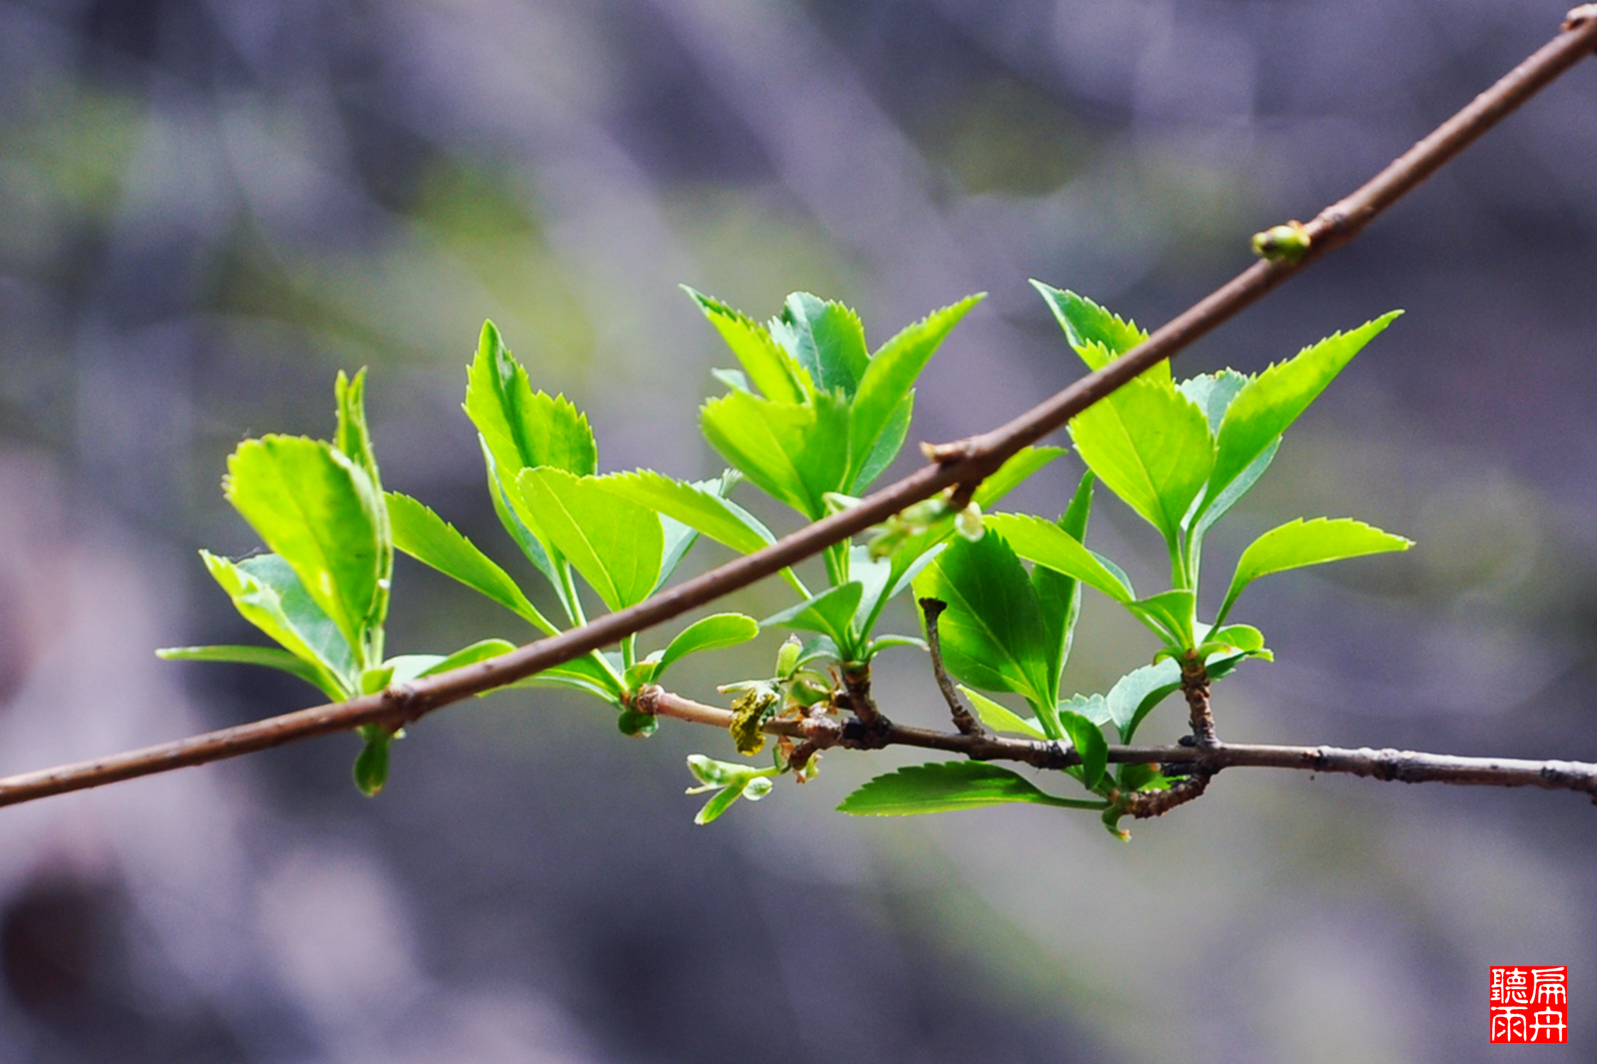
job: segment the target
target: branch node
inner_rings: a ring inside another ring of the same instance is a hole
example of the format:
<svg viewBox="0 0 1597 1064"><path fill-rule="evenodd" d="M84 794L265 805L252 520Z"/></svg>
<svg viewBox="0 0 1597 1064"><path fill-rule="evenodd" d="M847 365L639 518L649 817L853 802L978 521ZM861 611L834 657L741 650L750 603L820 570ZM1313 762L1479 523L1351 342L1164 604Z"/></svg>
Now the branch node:
<svg viewBox="0 0 1597 1064"><path fill-rule="evenodd" d="M392 710L399 720L394 726L395 730L415 721L428 711L427 701L421 696L421 692L411 682L401 682L388 685L382 692L381 699L384 707Z"/></svg>

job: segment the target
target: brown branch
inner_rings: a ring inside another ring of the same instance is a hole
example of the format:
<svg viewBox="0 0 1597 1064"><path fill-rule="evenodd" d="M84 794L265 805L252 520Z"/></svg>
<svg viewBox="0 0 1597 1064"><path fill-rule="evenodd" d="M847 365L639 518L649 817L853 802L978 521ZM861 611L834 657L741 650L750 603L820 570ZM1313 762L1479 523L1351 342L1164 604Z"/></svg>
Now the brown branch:
<svg viewBox="0 0 1597 1064"><path fill-rule="evenodd" d="M1196 655L1181 664L1181 689L1189 707L1189 718L1193 742L1200 749L1213 749L1219 745L1210 703L1210 682L1204 661Z"/></svg>
<svg viewBox="0 0 1597 1064"><path fill-rule="evenodd" d="M1327 208L1305 227L1311 246L1296 260L1259 261L1157 331L1136 348L1001 427L984 434L931 449L935 462L865 498L859 505L804 527L774 544L581 627L527 645L500 657L415 681L406 688L325 705L134 752L0 779L0 806L244 754L369 723L399 725L446 705L528 676L608 645L742 588L825 549L950 486L977 484L1016 452L1065 425L1068 420L1158 362L1172 356L1240 311L1322 254L1352 239L1378 214L1597 46L1597 20L1588 6L1570 12L1569 27L1350 196Z"/></svg>
<svg viewBox="0 0 1597 1064"><path fill-rule="evenodd" d="M920 598L918 602L925 618L928 648L935 678L940 691L949 708L956 727L960 733L968 735L982 735L984 730L965 703L944 667L937 624L939 616L947 608L947 604L935 598Z"/></svg>
<svg viewBox="0 0 1597 1064"><path fill-rule="evenodd" d="M1207 749L1184 746L1109 746L1108 761L1117 764L1152 764L1205 781L1225 768L1273 768L1355 776L1408 783L1441 782L1463 785L1514 787L1530 786L1550 790L1570 790L1591 795L1597 805L1597 764L1571 761L1468 757L1384 749L1222 743ZM961 754L976 760L1010 760L1048 769L1059 769L1081 763L1077 753L1053 743L1006 737L937 732L894 724L883 735L883 746L901 745ZM649 710L659 715L724 728L730 727L732 712L705 705L654 687L645 689ZM813 720L771 720L764 727L770 734L818 739ZM819 740L817 745L858 748L845 725L827 740ZM1168 806L1140 813L1128 806L1130 815L1151 816L1164 812ZM1195 784L1186 788L1201 793L1202 787Z"/></svg>

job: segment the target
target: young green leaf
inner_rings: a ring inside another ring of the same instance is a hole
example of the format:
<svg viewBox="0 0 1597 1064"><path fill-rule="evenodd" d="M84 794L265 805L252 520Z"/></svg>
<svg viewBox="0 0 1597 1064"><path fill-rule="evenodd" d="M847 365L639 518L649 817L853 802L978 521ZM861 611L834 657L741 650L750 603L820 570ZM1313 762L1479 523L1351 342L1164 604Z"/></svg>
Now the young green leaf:
<svg viewBox="0 0 1597 1064"><path fill-rule="evenodd" d="M559 631L541 614L504 570L488 558L465 537L428 507L411 497L391 491L386 497L395 545L399 550L469 587L520 616L547 634L555 634Z"/></svg>
<svg viewBox="0 0 1597 1064"><path fill-rule="evenodd" d="M1414 541L1388 533L1356 520L1319 518L1305 522L1298 518L1260 535L1242 554L1229 589L1216 619L1216 625L1223 621L1237 597L1248 584L1259 577L1286 570L1375 553L1408 550Z"/></svg>
<svg viewBox="0 0 1597 1064"><path fill-rule="evenodd" d="M743 509L712 490L719 482L692 484L676 480L657 471L640 469L629 473L611 474L598 479L598 483L603 489L641 506L655 510L689 526L713 540L744 554L752 553L774 542L775 537L764 524Z"/></svg>
<svg viewBox="0 0 1597 1064"><path fill-rule="evenodd" d="M1172 590L1124 604L1130 611L1164 639L1172 649L1184 651L1195 647L1195 592L1188 590Z"/></svg>
<svg viewBox="0 0 1597 1064"><path fill-rule="evenodd" d="M1050 656L1038 599L1024 567L1001 535L990 532L979 541L958 540L940 553L913 582L916 598L936 598L948 604L938 623L943 656L949 672L973 686L992 691L1011 691L1022 694L1035 705L1051 709L1057 698L1058 673L1050 674Z"/></svg>
<svg viewBox="0 0 1597 1064"><path fill-rule="evenodd" d="M516 483L528 508L537 514L541 528L613 612L647 598L657 584L664 548L663 531L656 513L606 490L596 477L577 477L552 467L523 470Z"/></svg>
<svg viewBox="0 0 1597 1064"><path fill-rule="evenodd" d="M758 636L759 627L752 617L736 613L720 613L700 619L678 634L665 649L651 676L652 682L659 682L660 677L671 664L688 654L738 645Z"/></svg>
<svg viewBox="0 0 1597 1064"><path fill-rule="evenodd" d="M1081 769L1081 781L1089 789L1096 788L1103 777L1107 764L1107 743L1099 726L1086 716L1061 707L1058 711L1059 720L1071 742L1082 758Z"/></svg>
<svg viewBox="0 0 1597 1064"><path fill-rule="evenodd" d="M503 477L512 482L523 468L550 466L580 476L597 473L597 448L588 421L568 400L532 390L527 371L509 352L492 322L484 322L478 352L470 368L464 409L483 437Z"/></svg>
<svg viewBox="0 0 1597 1064"><path fill-rule="evenodd" d="M972 496L972 500L985 511L990 509L1003 497L1025 480L1065 452L1065 448L1050 446L1023 448L1008 459L995 472L984 479Z"/></svg>
<svg viewBox="0 0 1597 1064"><path fill-rule="evenodd" d="M344 690L319 663L305 660L282 648L239 645L176 647L156 649L156 655L165 660L180 660L237 663L265 666L287 672L320 689L334 701L341 701L348 696Z"/></svg>
<svg viewBox="0 0 1597 1064"><path fill-rule="evenodd" d="M353 766L353 777L358 788L366 797L374 797L381 791L389 775L390 749L394 733L375 725L365 725L360 730L364 745Z"/></svg>
<svg viewBox="0 0 1597 1064"><path fill-rule="evenodd" d="M369 628L382 622L376 612L384 546L380 536L382 502L365 473L331 444L306 438L270 435L242 443L229 458L223 492L273 551L293 568L313 601L333 620L351 647L362 648Z"/></svg>
<svg viewBox="0 0 1597 1064"><path fill-rule="evenodd" d="M1067 799L1047 794L1016 773L984 762L964 761L933 763L906 767L870 780L845 798L838 810L852 815L895 816L943 812L1020 802L1075 808L1102 809L1105 802Z"/></svg>
<svg viewBox="0 0 1597 1064"><path fill-rule="evenodd" d="M1194 544L1200 546L1209 529L1239 501L1269 467L1278 451L1282 440L1278 436L1266 449L1206 505L1200 505L1193 533Z"/></svg>
<svg viewBox="0 0 1597 1064"><path fill-rule="evenodd" d="M1018 733L1040 741L1045 741L1049 738L1042 729L1038 718L1023 718L996 701L964 685L959 685L958 689L970 700L978 716L986 726L996 731Z"/></svg>
<svg viewBox="0 0 1597 1064"><path fill-rule="evenodd" d="M1149 335L1131 322L1122 320L1094 302L1073 292L1057 289L1033 278L1030 283L1039 291L1067 335L1067 340L1093 371L1099 369L1115 357L1126 353L1144 341ZM1143 375L1168 382L1170 377L1169 361L1161 361Z"/></svg>
<svg viewBox="0 0 1597 1064"><path fill-rule="evenodd" d="M911 390L892 411L885 426L871 444L862 447L857 436L851 436L851 468L858 467L858 472L853 474L848 489L849 493L859 497L889 467L902 449L913 413L914 394Z"/></svg>
<svg viewBox="0 0 1597 1064"><path fill-rule="evenodd" d="M1369 341L1385 329L1401 312L1395 310L1345 334L1339 332L1306 349L1292 359L1271 366L1247 383L1228 407L1216 438L1216 454L1204 504L1206 508L1268 448Z"/></svg>
<svg viewBox="0 0 1597 1064"><path fill-rule="evenodd" d="M825 511L818 497L812 499L795 460L817 418L813 406L777 403L746 392L733 392L707 401L700 410L701 429L707 440L724 458L768 494L816 520Z"/></svg>
<svg viewBox="0 0 1597 1064"><path fill-rule="evenodd" d="M806 371L818 393L842 389L848 399L853 398L869 362L863 327L856 313L839 302L822 300L810 293L799 292L788 295L780 315L769 324L769 333Z"/></svg>
<svg viewBox="0 0 1597 1064"><path fill-rule="evenodd" d="M516 649L516 645L504 639L490 638L469 645L447 656L427 654L398 655L389 659L383 664L390 669L389 683L401 683L487 660L497 657Z"/></svg>
<svg viewBox="0 0 1597 1064"><path fill-rule="evenodd" d="M865 467L872 448L902 406L904 410L904 425L908 424L908 408L913 384L942 341L972 307L986 296L980 293L933 312L923 319L904 328L877 351L865 368L854 395L850 415L850 434L854 451L854 473Z"/></svg>
<svg viewBox="0 0 1597 1064"><path fill-rule="evenodd" d="M1072 419L1068 429L1081 457L1098 478L1173 543L1178 536L1184 516L1208 480L1214 459L1214 447L1203 411L1169 384L1143 376L1135 379Z"/></svg>
<svg viewBox="0 0 1597 1064"><path fill-rule="evenodd" d="M1031 574L1031 581L1037 596L1045 629L1045 642L1050 655L1049 668L1053 675L1058 676L1067 662L1081 606L1080 580L1042 565L1035 565ZM1093 476L1090 471L1083 475L1070 505L1057 524L1069 536L1078 542L1083 540L1091 509Z"/></svg>
<svg viewBox="0 0 1597 1064"><path fill-rule="evenodd" d="M550 552L552 548L545 545L539 536L519 514L518 508L525 509L518 490L512 498L513 477L510 485L500 478L498 466L485 440L479 434L479 439L484 455L489 494L496 514L502 525L524 555L545 578L559 595L568 615L574 615L573 605L566 600L566 588Z"/></svg>
<svg viewBox="0 0 1597 1064"><path fill-rule="evenodd" d="M505 688L527 688L553 686L575 689L599 698L615 706L621 705L625 689L621 676L597 651L507 684Z"/></svg>
<svg viewBox="0 0 1597 1064"><path fill-rule="evenodd" d="M682 286L721 335L743 366L749 380L768 398L779 403L798 404L804 402L813 391L813 384L808 374L791 355L774 340L764 326L726 304L686 286Z"/></svg>
<svg viewBox="0 0 1597 1064"><path fill-rule="evenodd" d="M851 622L860 604L863 588L859 581L853 581L828 590L759 622L761 629L776 626L821 633L832 639L845 657L851 661L859 649L851 630Z"/></svg>
<svg viewBox="0 0 1597 1064"><path fill-rule="evenodd" d="M1079 580L1122 603L1130 603L1136 594L1123 574L1054 523L1033 515L1003 513L987 515L984 522L989 531L1003 537L1020 557Z"/></svg>

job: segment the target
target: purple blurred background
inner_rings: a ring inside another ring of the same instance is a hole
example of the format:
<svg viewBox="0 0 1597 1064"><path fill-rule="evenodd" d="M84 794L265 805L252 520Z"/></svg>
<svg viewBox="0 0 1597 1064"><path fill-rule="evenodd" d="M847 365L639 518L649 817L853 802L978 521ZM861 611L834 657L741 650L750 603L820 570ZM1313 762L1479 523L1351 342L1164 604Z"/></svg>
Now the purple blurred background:
<svg viewBox="0 0 1597 1064"><path fill-rule="evenodd" d="M493 317L540 387L569 394L594 418L606 471L646 464L683 477L719 471L694 419L728 353L675 285L688 282L764 318L799 288L857 305L874 340L975 289L992 292L944 346L921 385L912 439L943 440L992 427L1081 372L1027 278L1069 287L1155 326L1248 263L1247 235L1343 195L1552 35L1567 6L1521 0L1392 2L649 0L631 2L107 0L0 5L0 774L29 770L283 712L318 700L298 682L264 670L157 662L157 645L259 641L204 575L197 547L242 555L257 544L217 490L225 456L246 433L331 431L333 373L364 366L386 484L427 500L505 562L473 434L458 406L478 325ZM1487 1061L1487 967L1493 964L1569 964L1569 1060L1597 1055L1597 812L1578 797L1240 771L1122 846L1086 815L1004 808L899 822L853 820L831 810L863 778L918 756L832 754L820 779L696 829L684 754L730 755L726 737L682 725L627 742L595 702L523 691L449 709L410 729L383 795L364 800L349 781L356 740L339 736L228 763L0 811L0 1062L1392 1061ZM1597 661L1597 61L1575 69L1366 233L1177 360L1181 375L1229 364L1252 372L1335 329L1407 308L1290 434L1271 475L1213 538L1211 583L1255 533L1291 516L1354 515L1419 540L1414 552L1266 580L1242 601L1279 656L1221 685L1216 709L1226 738L1597 760L1588 680ZM532 637L445 580L402 562L390 646L438 652L487 635ZM1155 649L1134 621L1090 600L1066 689L1099 691ZM941 720L922 658L904 651L880 661L885 709L906 722ZM1099 507L1091 541L1152 578L1159 548L1118 504ZM677 675L687 695L769 669L772 636ZM1080 468L1068 458L1027 484L1017 504L1057 511ZM788 600L767 583L732 604L761 617ZM1144 734L1173 740L1180 714L1167 707Z"/></svg>

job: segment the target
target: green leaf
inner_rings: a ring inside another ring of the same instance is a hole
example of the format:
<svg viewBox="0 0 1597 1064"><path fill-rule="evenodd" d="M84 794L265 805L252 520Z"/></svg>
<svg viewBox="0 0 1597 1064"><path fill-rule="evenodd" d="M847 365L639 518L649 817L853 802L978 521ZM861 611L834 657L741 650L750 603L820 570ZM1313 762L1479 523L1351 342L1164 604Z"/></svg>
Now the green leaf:
<svg viewBox="0 0 1597 1064"><path fill-rule="evenodd" d="M966 686L960 684L959 689L971 702L982 722L988 727L996 731L1018 733L1040 741L1047 741L1048 737L1042 729L1037 718L1022 718L1001 704Z"/></svg>
<svg viewBox="0 0 1597 1064"><path fill-rule="evenodd" d="M853 465L861 466L850 483L849 493L860 496L891 464L902 449L913 413L914 395L912 390L894 409L882 431L860 456L861 446L857 437L851 437Z"/></svg>
<svg viewBox="0 0 1597 1064"><path fill-rule="evenodd" d="M547 634L556 634L559 630L537 610L508 574L432 510L413 498L396 492L389 492L386 497L395 545L399 550L471 588L520 616Z"/></svg>
<svg viewBox="0 0 1597 1064"><path fill-rule="evenodd" d="M335 447L366 473L374 487L380 492L381 483L364 408L364 388L367 372L363 367L351 380L340 370L335 381L335 394L337 405L337 426L334 439Z"/></svg>
<svg viewBox="0 0 1597 1064"><path fill-rule="evenodd" d="M525 503L537 516L542 530L613 612L645 599L656 586L662 563L664 540L659 517L653 512L605 489L600 478L575 476L553 467L523 470L517 482Z"/></svg>
<svg viewBox="0 0 1597 1064"><path fill-rule="evenodd" d="M711 539L744 554L752 553L774 542L775 538L766 526L740 507L703 486L681 482L657 471L640 469L633 472L607 475L597 482L603 489L641 506L655 510L691 527Z"/></svg>
<svg viewBox="0 0 1597 1064"><path fill-rule="evenodd" d="M426 654L398 655L387 660L384 664L392 670L388 683L401 683L437 674L497 657L516 649L516 645L504 639L490 638L469 645L447 656Z"/></svg>
<svg viewBox="0 0 1597 1064"><path fill-rule="evenodd" d="M863 326L853 310L836 301L824 301L809 293L798 292L788 295L781 315L769 324L770 336L805 369L818 392L829 392L840 388L852 400L869 364Z"/></svg>
<svg viewBox="0 0 1597 1064"><path fill-rule="evenodd" d="M1288 361L1272 365L1247 383L1228 407L1216 438L1216 456L1205 499L1205 508L1270 446L1370 340L1386 328L1401 312L1393 311L1347 334L1337 333L1306 349Z"/></svg>
<svg viewBox="0 0 1597 1064"><path fill-rule="evenodd" d="M871 449L902 407L906 429L913 384L942 341L970 309L986 296L982 292L935 311L922 320L904 328L877 351L864 370L853 398L850 416L850 436L853 444L855 475L869 466L868 457L873 457ZM893 459L890 454L879 466L883 469Z"/></svg>
<svg viewBox="0 0 1597 1064"><path fill-rule="evenodd" d="M1067 340L1092 370L1100 369L1114 358L1127 353L1147 339L1148 334L1131 322L1122 320L1094 302L1073 292L1054 288L1032 278L1031 283L1043 297L1067 335ZM1168 361L1161 361L1142 375L1167 382L1171 379Z"/></svg>
<svg viewBox="0 0 1597 1064"><path fill-rule="evenodd" d="M913 582L917 598L936 598L948 604L938 621L943 657L950 672L972 686L991 691L1012 691L1051 708L1057 697L1058 674L1049 674L1051 660L1038 600L1024 567L1001 535L990 532L978 541L958 540L940 553Z"/></svg>
<svg viewBox="0 0 1597 1064"><path fill-rule="evenodd" d="M1319 518L1308 521L1296 519L1264 533L1243 552L1216 621L1220 623L1228 613L1236 598L1249 583L1262 576L1286 570L1380 552L1405 551L1413 545L1413 541L1388 533L1356 520Z"/></svg>
<svg viewBox="0 0 1597 1064"><path fill-rule="evenodd" d="M1070 420L1069 431L1081 457L1101 481L1174 543L1186 514L1208 479L1214 458L1214 447L1203 411L1168 383L1143 376L1135 379Z"/></svg>
<svg viewBox="0 0 1597 1064"><path fill-rule="evenodd" d="M1173 659L1164 659L1155 664L1141 667L1121 676L1105 698L1111 718L1121 733L1122 741L1129 743L1139 722L1160 702L1180 688L1181 674L1179 666Z"/></svg>
<svg viewBox="0 0 1597 1064"><path fill-rule="evenodd" d="M1060 722L1071 742L1082 758L1081 771L1081 781L1089 789L1096 788L1102 779L1107 765L1107 743L1099 726L1084 715L1060 707L1058 714Z"/></svg>
<svg viewBox="0 0 1597 1064"><path fill-rule="evenodd" d="M1205 506L1201 505L1194 533L1195 542L1200 544L1210 528L1240 500L1269 467L1277 453L1282 439L1277 437L1251 464Z"/></svg>
<svg viewBox="0 0 1597 1064"><path fill-rule="evenodd" d="M1123 574L1054 523L1032 515L1004 513L989 515L983 520L989 531L1001 535L1021 557L1079 580L1122 603L1130 603L1136 594Z"/></svg>
<svg viewBox="0 0 1597 1064"><path fill-rule="evenodd" d="M725 459L768 494L815 519L825 510L815 508L820 499L812 499L794 459L803 449L805 437L817 419L813 407L774 402L749 393L736 391L707 401L700 409L701 428L707 440Z"/></svg>
<svg viewBox="0 0 1597 1064"><path fill-rule="evenodd" d="M479 435L484 455L490 497L496 513L502 525L525 556L557 592L569 616L574 612L565 600L565 587L547 548L538 535L521 517L516 508L524 506L517 491L512 499L511 488L500 478L497 464L485 440Z"/></svg>
<svg viewBox="0 0 1597 1064"><path fill-rule="evenodd" d="M1081 605L1080 580L1045 566L1035 565L1031 574L1031 581L1037 596L1045 628L1045 641L1050 654L1049 669L1055 677L1060 674L1068 660ZM1085 473L1069 506L1058 522L1059 527L1079 543L1083 539L1091 508L1093 476L1090 472Z"/></svg>
<svg viewBox="0 0 1597 1064"><path fill-rule="evenodd" d="M1047 794L1016 773L984 762L964 761L933 763L906 767L870 780L845 798L837 809L853 815L894 816L943 812L1020 802L1075 808L1101 809L1104 802L1066 799Z"/></svg>
<svg viewBox="0 0 1597 1064"><path fill-rule="evenodd" d="M1246 652L1256 652L1264 649L1264 637L1258 628L1244 624L1234 624L1210 630L1204 637L1205 643L1217 643Z"/></svg>
<svg viewBox="0 0 1597 1064"><path fill-rule="evenodd" d="M575 689L599 698L612 705L620 706L625 690L621 677L604 660L597 651L539 672L506 685L500 689L555 686Z"/></svg>
<svg viewBox="0 0 1597 1064"><path fill-rule="evenodd" d="M484 322L477 355L469 369L464 409L483 437L503 477L513 482L521 469L549 466L580 476L597 473L597 448L587 419L565 398L532 391L526 368L513 358L492 322Z"/></svg>
<svg viewBox="0 0 1597 1064"><path fill-rule="evenodd" d="M713 298L683 285L685 290L721 335L743 366L748 378L768 398L780 403L799 404L814 390L811 381L792 356L774 341L766 329L742 313Z"/></svg>
<svg viewBox="0 0 1597 1064"><path fill-rule="evenodd" d="M1195 646L1195 593L1191 590L1171 590L1143 599L1126 603L1126 608L1151 628L1174 649L1185 651Z"/></svg>
<svg viewBox="0 0 1597 1064"><path fill-rule="evenodd" d="M1002 498L1025 480L1065 452L1065 448L1051 446L1022 448L1003 463L997 471L985 478L972 496L972 500L984 510L988 510Z"/></svg>
<svg viewBox="0 0 1597 1064"><path fill-rule="evenodd" d="M709 616L695 622L676 636L666 648L653 673L652 682L659 682L659 678L670 665L687 654L739 645L758 636L759 626L752 617L736 613L722 613Z"/></svg>
<svg viewBox="0 0 1597 1064"><path fill-rule="evenodd" d="M380 537L382 503L367 476L350 459L325 442L305 438L271 435L242 443L229 458L223 493L277 555L293 568L313 601L333 620L351 647L363 648L368 630L383 620L378 612L383 544Z"/></svg>
<svg viewBox="0 0 1597 1064"><path fill-rule="evenodd" d="M863 586L859 581L852 581L823 592L759 622L761 628L777 626L821 633L830 637L847 658L852 659L856 650L850 624L860 604Z"/></svg>
<svg viewBox="0 0 1597 1064"><path fill-rule="evenodd" d="M175 647L157 649L156 655L165 660L181 660L235 663L265 666L287 672L318 688L335 701L340 701L347 697L342 689L318 663L307 661L282 648L236 645Z"/></svg>

